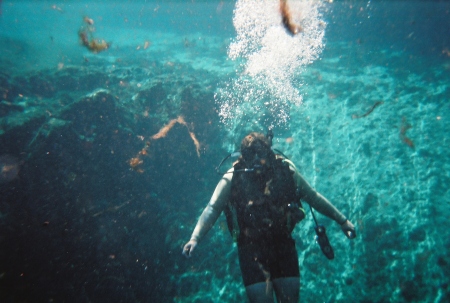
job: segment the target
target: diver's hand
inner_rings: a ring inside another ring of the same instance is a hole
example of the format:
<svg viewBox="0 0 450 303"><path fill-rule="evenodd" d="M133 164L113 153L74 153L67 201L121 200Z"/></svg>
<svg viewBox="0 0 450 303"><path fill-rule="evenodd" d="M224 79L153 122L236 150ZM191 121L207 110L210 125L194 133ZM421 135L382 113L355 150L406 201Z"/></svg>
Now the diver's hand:
<svg viewBox="0 0 450 303"><path fill-rule="evenodd" d="M356 237L356 233L354 225L348 220L346 220L342 225L341 223L341 228L344 233L349 239L353 239Z"/></svg>
<svg viewBox="0 0 450 303"><path fill-rule="evenodd" d="M189 258L192 256L192 252L195 250L195 246L196 248L198 242L196 240L192 240L192 239L187 243L186 243L183 249L182 253L185 257Z"/></svg>

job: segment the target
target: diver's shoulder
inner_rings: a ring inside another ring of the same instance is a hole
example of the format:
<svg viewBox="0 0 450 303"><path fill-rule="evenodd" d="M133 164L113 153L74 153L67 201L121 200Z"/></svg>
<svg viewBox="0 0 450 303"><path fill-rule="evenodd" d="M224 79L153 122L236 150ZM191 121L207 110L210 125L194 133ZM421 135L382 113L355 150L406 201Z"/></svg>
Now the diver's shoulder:
<svg viewBox="0 0 450 303"><path fill-rule="evenodd" d="M234 167L231 167L230 170L229 168L225 174L224 173L222 179L228 180L232 181L231 180L233 176L234 171Z"/></svg>
<svg viewBox="0 0 450 303"><path fill-rule="evenodd" d="M297 167L295 165L290 159L285 158L284 157L282 161L284 161L282 162L288 164L290 169L294 171L297 171Z"/></svg>

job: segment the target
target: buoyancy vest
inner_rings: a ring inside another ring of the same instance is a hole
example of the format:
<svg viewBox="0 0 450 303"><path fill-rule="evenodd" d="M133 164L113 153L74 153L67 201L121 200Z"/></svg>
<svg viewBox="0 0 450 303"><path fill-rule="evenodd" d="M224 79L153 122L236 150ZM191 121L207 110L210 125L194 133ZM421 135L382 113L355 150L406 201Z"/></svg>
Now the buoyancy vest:
<svg viewBox="0 0 450 303"><path fill-rule="evenodd" d="M231 190L230 197L225 209L225 213L229 230L234 240L237 241L239 237L246 236L252 238L259 238L263 236L274 235L289 235L295 225L299 221L291 222L290 217L290 211L293 205L301 207L293 174L288 163L285 163L282 158L277 158L269 171L263 174L259 174L252 172L243 172L245 167L242 160L238 161L234 166L234 171L231 183Z"/></svg>

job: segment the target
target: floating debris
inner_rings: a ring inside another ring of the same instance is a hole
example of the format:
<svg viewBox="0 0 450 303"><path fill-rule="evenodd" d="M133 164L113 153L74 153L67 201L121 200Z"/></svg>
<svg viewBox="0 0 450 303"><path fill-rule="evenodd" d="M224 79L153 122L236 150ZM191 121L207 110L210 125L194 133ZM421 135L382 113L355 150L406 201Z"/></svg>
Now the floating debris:
<svg viewBox="0 0 450 303"><path fill-rule="evenodd" d="M51 9L59 12L62 13L64 12L62 8L56 5L52 5L51 8ZM1 0L0 2L1 4Z"/></svg>
<svg viewBox="0 0 450 303"><path fill-rule="evenodd" d="M280 0L280 11L281 13L283 26L288 30L290 34L295 35L301 32L302 31L302 27L294 22L291 13L287 4L287 0Z"/></svg>
<svg viewBox="0 0 450 303"><path fill-rule="evenodd" d="M159 132L150 137L151 140L157 140L165 137L175 124L180 124L186 127L193 142L196 147L196 151L199 158L200 156L200 144L196 137L194 133L190 131L188 126L183 117L179 116L178 118L170 120L167 124L160 129ZM141 150L139 152L136 157L134 157L129 160L129 164L132 169L142 174L143 170L138 166L144 163L141 157L147 155L147 151L150 146L150 141L147 141L145 147Z"/></svg>
<svg viewBox="0 0 450 303"><path fill-rule="evenodd" d="M18 175L20 169L20 165L19 161L15 157L8 155L1 155L0 158L0 184L9 182L15 179Z"/></svg>
<svg viewBox="0 0 450 303"><path fill-rule="evenodd" d="M132 200L129 200L119 205L113 206L106 209L98 212L92 215L92 217L96 217L101 215L107 212L115 212L119 210L125 206L129 205L131 201Z"/></svg>
<svg viewBox="0 0 450 303"><path fill-rule="evenodd" d="M93 25L94 24L94 20L86 16L83 19L84 24L81 27L78 33L81 43L84 46L90 51L94 53L98 53L105 50L109 48L111 44L102 39L95 38L93 35L95 29Z"/></svg>
<svg viewBox="0 0 450 303"><path fill-rule="evenodd" d="M352 115L352 119L362 118L367 116L371 113L372 113L375 108L384 103L383 101L379 101L377 102L365 113L361 115L355 115L357 114Z"/></svg>
<svg viewBox="0 0 450 303"><path fill-rule="evenodd" d="M400 137L402 141L410 147L414 149L415 147L415 145L411 139L406 136L406 131L413 127L407 122L405 117L403 117L402 121L402 125L400 129Z"/></svg>

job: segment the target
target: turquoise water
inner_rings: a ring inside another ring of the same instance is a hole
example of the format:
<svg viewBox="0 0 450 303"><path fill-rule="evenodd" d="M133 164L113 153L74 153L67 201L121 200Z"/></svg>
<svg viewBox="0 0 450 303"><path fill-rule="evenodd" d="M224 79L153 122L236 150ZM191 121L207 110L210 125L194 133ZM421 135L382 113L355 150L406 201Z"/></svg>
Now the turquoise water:
<svg viewBox="0 0 450 303"><path fill-rule="evenodd" d="M300 35L290 36L280 24L276 1L231 1L1 1L0 30L0 230L0 298L2 302L244 302L246 298L240 276L236 250L228 234L223 215L198 248L196 257L186 260L181 255L181 247L187 241L219 178L213 170L224 156L235 150L246 132L274 129L274 147L286 153L295 163L306 179L356 224L358 238L349 242L336 224L320 214L318 219L325 224L337 258L328 262L314 241L313 220L307 218L294 229L301 269L301 302L448 302L450 298L449 218L450 210L450 156L448 131L450 127L450 3L435 1L289 1L295 17L305 30ZM88 26L83 17L92 19L92 36L110 43L109 49L93 54L80 43L78 31ZM172 126L164 137L153 137L166 125Z"/></svg>

